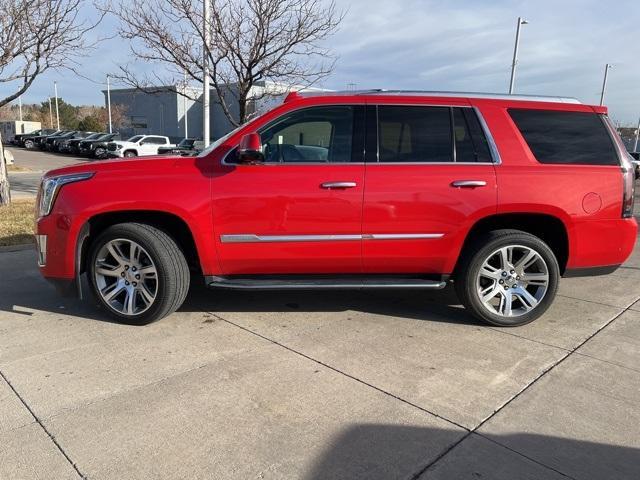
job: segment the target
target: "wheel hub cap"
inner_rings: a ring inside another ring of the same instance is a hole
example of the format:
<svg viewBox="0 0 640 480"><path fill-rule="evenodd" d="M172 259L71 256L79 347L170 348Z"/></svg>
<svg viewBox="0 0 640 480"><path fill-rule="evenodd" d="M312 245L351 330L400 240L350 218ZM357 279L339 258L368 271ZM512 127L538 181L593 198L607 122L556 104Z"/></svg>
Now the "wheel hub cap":
<svg viewBox="0 0 640 480"><path fill-rule="evenodd" d="M126 315L138 315L149 309L156 299L158 291L158 285L157 270L153 261L147 251L136 242L126 239L115 239L106 243L99 251L94 264L94 278L99 294L107 305L116 312Z"/></svg>
<svg viewBox="0 0 640 480"><path fill-rule="evenodd" d="M520 245L510 245L494 251L484 261L476 278L476 286L479 297L484 307L491 313L506 317L513 317L523 315L535 309L544 297L548 289L549 277L548 267L540 254L532 248Z"/></svg>

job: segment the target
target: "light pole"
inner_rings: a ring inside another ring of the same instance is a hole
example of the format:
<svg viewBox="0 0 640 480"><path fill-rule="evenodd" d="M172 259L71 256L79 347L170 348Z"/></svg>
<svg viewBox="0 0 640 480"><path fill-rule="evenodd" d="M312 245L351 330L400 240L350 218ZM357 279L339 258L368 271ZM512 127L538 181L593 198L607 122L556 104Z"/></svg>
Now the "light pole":
<svg viewBox="0 0 640 480"><path fill-rule="evenodd" d="M50 122L50 128L53 128L53 119L52 108L51 97L49 97L49 104Z"/></svg>
<svg viewBox="0 0 640 480"><path fill-rule="evenodd" d="M521 26L529 23L528 21L523 19L522 17L518 17L516 33L511 73L509 89L509 94L513 94L514 89L516 68L518 60L518 53L520 40Z"/></svg>
<svg viewBox="0 0 640 480"><path fill-rule="evenodd" d="M54 88L55 102L56 116L57 130L60 130L59 113L58 101L57 82L54 81Z"/></svg>
<svg viewBox="0 0 640 480"><path fill-rule="evenodd" d="M19 114L20 122L24 121L23 120L22 103L21 96L18 97L19 109Z"/></svg>
<svg viewBox="0 0 640 480"><path fill-rule="evenodd" d="M209 52L210 38L210 0L203 0L203 39L204 41L203 56L203 138L204 147L208 146L210 142L210 116L209 112L210 108L210 85L208 57Z"/></svg>
<svg viewBox="0 0 640 480"><path fill-rule="evenodd" d="M606 90L609 68L610 70L613 66L607 63L605 66L604 78L602 88L600 100L600 103L601 107L604 103L604 99Z"/></svg>
<svg viewBox="0 0 640 480"><path fill-rule="evenodd" d="M638 146L640 134L640 120L639 118L638 125L638 126L636 130L635 137L634 147L633 151L636 152L638 151Z"/></svg>
<svg viewBox="0 0 640 480"><path fill-rule="evenodd" d="M187 100L187 73L185 69L184 74L184 85L183 98L184 120L184 126L185 138L188 138L188 112L187 105L188 107Z"/></svg>
<svg viewBox="0 0 640 480"><path fill-rule="evenodd" d="M109 131L110 135L112 132L112 118L111 107L110 86L110 81L108 73L106 76L107 86L107 103L108 113Z"/></svg>

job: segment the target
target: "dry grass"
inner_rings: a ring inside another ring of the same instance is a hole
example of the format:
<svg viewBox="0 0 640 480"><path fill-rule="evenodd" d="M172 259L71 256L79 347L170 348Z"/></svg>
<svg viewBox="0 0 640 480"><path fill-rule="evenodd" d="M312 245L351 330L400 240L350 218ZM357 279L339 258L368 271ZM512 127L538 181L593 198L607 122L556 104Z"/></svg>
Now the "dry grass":
<svg viewBox="0 0 640 480"><path fill-rule="evenodd" d="M21 166L19 166L14 163L15 164L9 165L7 165L7 170L10 172L27 172L31 171L29 168Z"/></svg>
<svg viewBox="0 0 640 480"><path fill-rule="evenodd" d="M34 212L35 200L14 200L10 206L0 207L0 246L16 245L20 244L33 243Z"/></svg>

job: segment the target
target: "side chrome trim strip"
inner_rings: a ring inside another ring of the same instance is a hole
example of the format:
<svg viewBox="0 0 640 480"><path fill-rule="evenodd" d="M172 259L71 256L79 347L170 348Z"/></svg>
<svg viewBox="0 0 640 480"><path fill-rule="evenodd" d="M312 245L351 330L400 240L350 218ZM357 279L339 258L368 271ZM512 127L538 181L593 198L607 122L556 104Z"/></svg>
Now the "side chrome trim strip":
<svg viewBox="0 0 640 480"><path fill-rule="evenodd" d="M269 235L241 234L221 235L220 239L222 243L270 243L293 242L322 242L345 241L376 240L404 240L427 239L435 239L443 237L445 233L421 233L417 234L370 234L322 235Z"/></svg>
<svg viewBox="0 0 640 480"><path fill-rule="evenodd" d="M361 236L365 240L400 240L423 239L434 239L443 237L445 235L442 233L423 233L419 234L365 234Z"/></svg>

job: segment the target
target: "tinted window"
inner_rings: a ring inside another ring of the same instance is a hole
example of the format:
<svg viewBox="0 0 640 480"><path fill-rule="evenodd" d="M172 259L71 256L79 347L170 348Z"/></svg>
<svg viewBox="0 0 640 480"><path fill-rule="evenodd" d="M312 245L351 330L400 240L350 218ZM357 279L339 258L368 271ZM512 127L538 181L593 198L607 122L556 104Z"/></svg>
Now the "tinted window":
<svg viewBox="0 0 640 480"><path fill-rule="evenodd" d="M538 161L542 163L557 164L614 165L619 164L612 140L607 131L602 119L596 113L568 112L537 110L509 109L509 113Z"/></svg>
<svg viewBox="0 0 640 480"><path fill-rule="evenodd" d="M450 109L446 107L378 106L378 144L380 162L452 162L451 124Z"/></svg>
<svg viewBox="0 0 640 480"><path fill-rule="evenodd" d="M155 144L162 145L166 143L165 139L161 137L147 137L142 141L146 144Z"/></svg>
<svg viewBox="0 0 640 480"><path fill-rule="evenodd" d="M490 152L487 140L474 110L470 108L453 108L454 126L454 132L456 148L456 162L492 162L492 158Z"/></svg>
<svg viewBox="0 0 640 480"><path fill-rule="evenodd" d="M280 118L273 124L260 131L266 162L350 162L352 150L354 117L354 106L331 106L329 107L315 107L293 112Z"/></svg>

